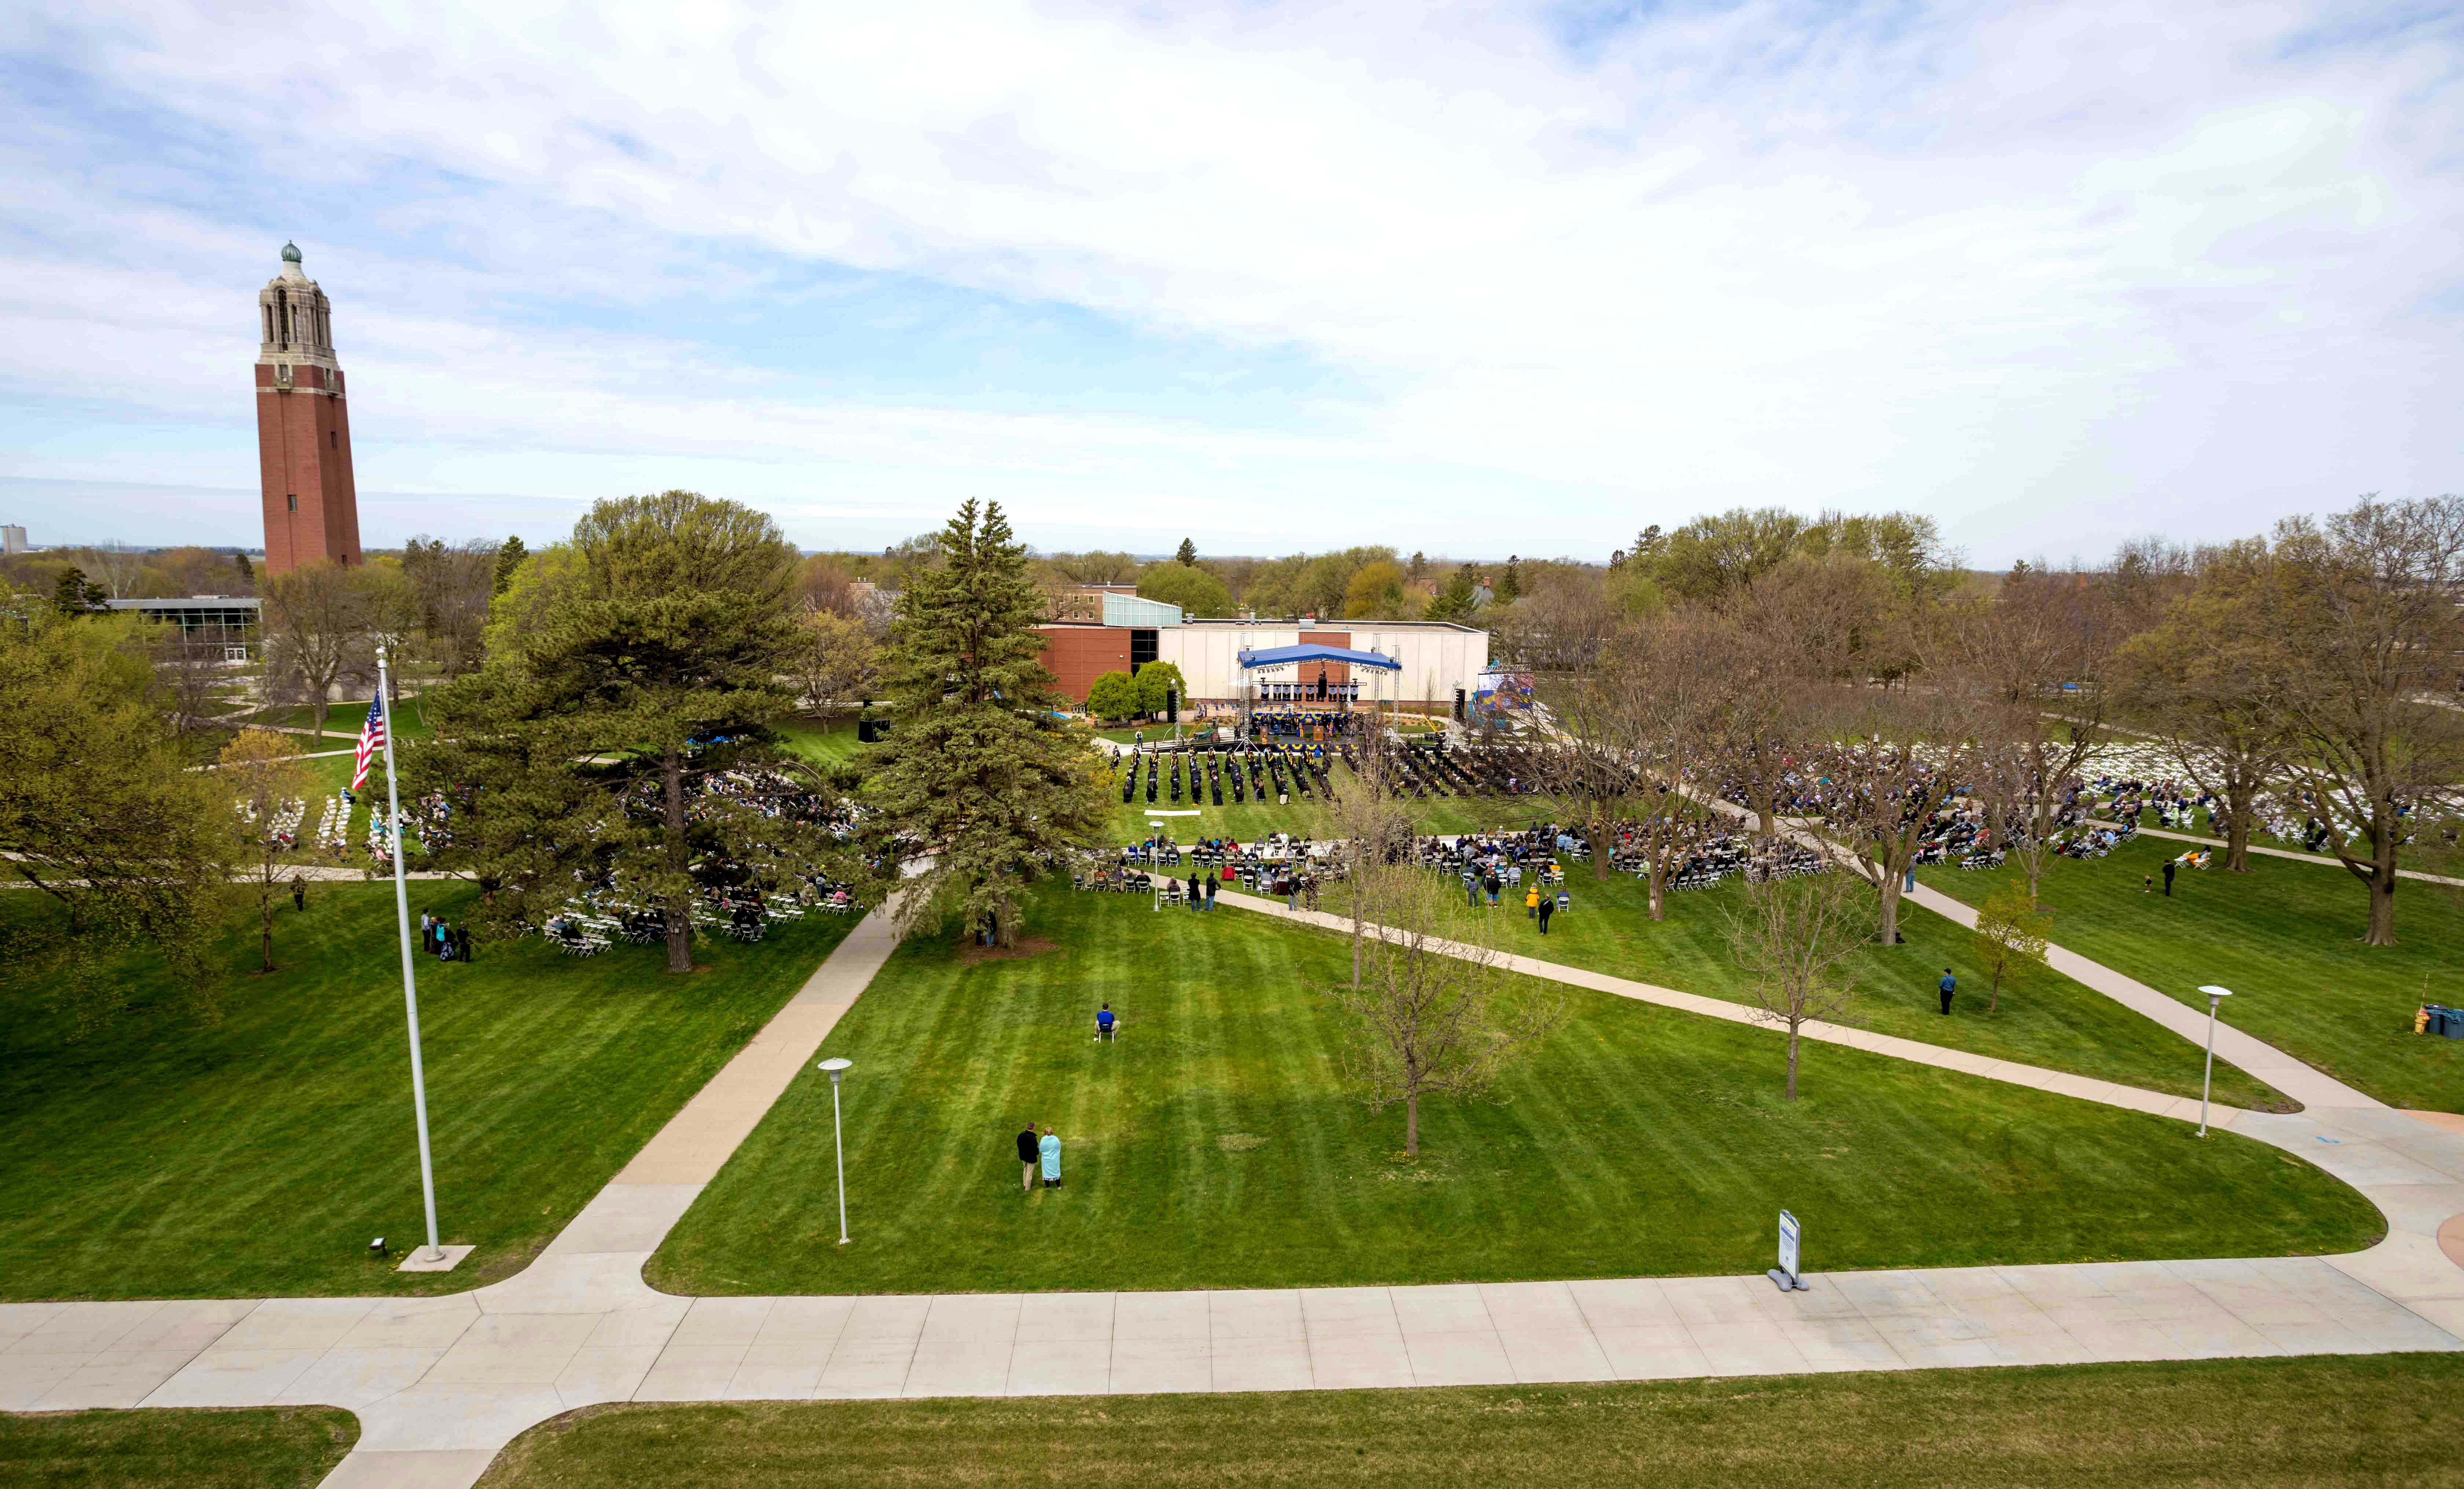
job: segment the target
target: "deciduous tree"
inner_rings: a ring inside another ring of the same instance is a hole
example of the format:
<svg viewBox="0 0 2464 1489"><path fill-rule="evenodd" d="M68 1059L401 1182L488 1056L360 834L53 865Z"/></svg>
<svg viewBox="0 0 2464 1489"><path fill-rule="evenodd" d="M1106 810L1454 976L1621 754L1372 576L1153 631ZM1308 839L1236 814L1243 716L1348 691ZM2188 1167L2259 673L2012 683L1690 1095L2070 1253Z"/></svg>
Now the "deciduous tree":
<svg viewBox="0 0 2464 1489"><path fill-rule="evenodd" d="M1980 907L1972 933L1972 953L1989 983L1989 1011L1998 1011L1998 995L2002 987L2014 984L2046 963L2047 939L2040 925L2046 911L2036 904L2034 893L2015 883L1991 894Z"/></svg>
<svg viewBox="0 0 2464 1489"><path fill-rule="evenodd" d="M1739 902L1722 907L1724 934L1732 961L1747 974L1747 991L1757 1018L1784 1027L1787 1036L1785 1100L1797 1100L1800 1032L1805 1022L1837 1020L1853 996L1856 981L1845 969L1847 959L1869 942L1870 920L1854 880L1834 872L1748 884Z"/></svg>
<svg viewBox="0 0 2464 1489"><path fill-rule="evenodd" d="M91 1028L121 1008L121 984L102 974L109 953L142 943L165 955L200 1015L212 1016L215 977L211 949L227 898L231 855L226 806L206 772L187 770L164 721L164 702L134 617L66 620L24 595L0 595L0 867L67 908L67 925L56 933L27 918L0 921L0 958L51 967L55 987L81 1028Z"/></svg>
<svg viewBox="0 0 2464 1489"><path fill-rule="evenodd" d="M294 801L304 807L316 780L299 760L293 740L270 730L247 727L234 736L221 751L214 779L231 803L230 823L238 857L247 864L249 891L255 900L260 930L260 971L275 971L274 948L275 907L283 887L277 872L296 842L284 842L276 830Z"/></svg>
<svg viewBox="0 0 2464 1489"><path fill-rule="evenodd" d="M851 700L862 700L871 699L879 683L876 642L862 623L835 610L809 607L797 615L798 635L787 668L806 706L818 712Z"/></svg>
<svg viewBox="0 0 2464 1489"><path fill-rule="evenodd" d="M2154 629L2132 637L2121 650L2121 696L2137 724L2151 731L2187 776L2221 804L2215 815L2227 844L2226 870L2250 873L2249 847L2260 799L2284 768L2294 743L2283 694L2285 680L2270 621L2268 552L2264 541L2249 540L2205 551L2195 586L2164 610Z"/></svg>
<svg viewBox="0 0 2464 1489"><path fill-rule="evenodd" d="M1137 593L1142 597L1178 606L1190 616L1202 618L1228 615L1233 608L1229 591L1220 579L1200 567L1177 563L1151 565L1137 571Z"/></svg>
<svg viewBox="0 0 2464 1489"><path fill-rule="evenodd" d="M311 707L312 730L320 744L334 687L366 650L367 623L363 586L354 570L321 561L269 577L264 586L264 618L269 683L300 691Z"/></svg>
<svg viewBox="0 0 2464 1489"><path fill-rule="evenodd" d="M2409 811L2446 800L2464 777L2464 717L2452 702L2464 638L2456 599L2464 589L2464 496L2436 499L2387 502L2369 498L2320 523L2299 517L2278 524L2274 546L2270 630L2279 642L2285 709L2300 745L2285 757L2296 793L2321 825L2327 849L2368 889L2367 945L2394 945L2398 859Z"/></svg>
<svg viewBox="0 0 2464 1489"><path fill-rule="evenodd" d="M1401 1104L1405 1112L1405 1154L1418 1158L1419 1101L1428 1095L1477 1097L1487 1091L1514 1056L1552 1031L1562 1019L1563 999L1536 986L1509 1002L1500 954L1489 938L1494 920L1466 912L1462 900L1434 876L1410 865L1385 866L1366 865L1359 889L1364 911L1380 929L1363 939L1358 986L1328 989L1350 1025L1341 1061L1345 1074L1373 1112Z"/></svg>
<svg viewBox="0 0 2464 1489"><path fill-rule="evenodd" d="M1136 681L1128 672L1111 672L1099 675L1090 683L1087 701L1088 711L1098 718L1115 722L1129 719L1142 712Z"/></svg>

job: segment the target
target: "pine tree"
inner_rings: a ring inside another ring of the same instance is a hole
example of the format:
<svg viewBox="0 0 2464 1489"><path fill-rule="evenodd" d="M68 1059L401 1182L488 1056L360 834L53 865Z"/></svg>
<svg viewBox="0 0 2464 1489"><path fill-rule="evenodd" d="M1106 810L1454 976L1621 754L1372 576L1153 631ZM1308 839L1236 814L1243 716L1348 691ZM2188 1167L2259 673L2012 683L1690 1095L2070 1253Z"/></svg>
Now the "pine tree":
<svg viewBox="0 0 2464 1489"><path fill-rule="evenodd" d="M443 856L469 864L490 895L485 920L536 925L584 882L610 881L619 897L655 912L663 922L671 971L691 970L692 912L703 891L748 882L761 889L788 888L802 872L848 877L828 830L829 793L809 789L770 816L721 784L795 772L769 727L791 712L795 699L778 678L800 636L785 595L796 554L768 517L733 502L677 491L601 502L577 525L571 544L547 550L503 604L485 666L431 696L439 738L414 755L413 794L443 790L453 804L453 840Z"/></svg>
<svg viewBox="0 0 2464 1489"><path fill-rule="evenodd" d="M1176 561L1181 565L1194 567L1198 562L1199 555L1192 539L1185 537L1180 544L1177 552Z"/></svg>
<svg viewBox="0 0 2464 1489"><path fill-rule="evenodd" d="M988 929L1002 947L1016 945L1021 891L1054 866L1059 854L1091 836L1106 815L1093 754L1077 737L1052 727L1052 711L1064 703L1041 659L1044 601L1001 507L968 500L936 537L942 563L916 570L898 601L881 658L885 690L897 706L897 722L868 799L879 811L869 833L878 853L930 855L932 867L911 884L909 922L919 924L929 910L959 909L970 928Z"/></svg>
<svg viewBox="0 0 2464 1489"><path fill-rule="evenodd" d="M527 556L526 546L517 534L508 537L501 545L496 556L493 584L493 593L500 595L505 592Z"/></svg>
<svg viewBox="0 0 2464 1489"><path fill-rule="evenodd" d="M253 589L255 582L255 576L253 565L245 552L234 552L233 557L235 570L242 584Z"/></svg>

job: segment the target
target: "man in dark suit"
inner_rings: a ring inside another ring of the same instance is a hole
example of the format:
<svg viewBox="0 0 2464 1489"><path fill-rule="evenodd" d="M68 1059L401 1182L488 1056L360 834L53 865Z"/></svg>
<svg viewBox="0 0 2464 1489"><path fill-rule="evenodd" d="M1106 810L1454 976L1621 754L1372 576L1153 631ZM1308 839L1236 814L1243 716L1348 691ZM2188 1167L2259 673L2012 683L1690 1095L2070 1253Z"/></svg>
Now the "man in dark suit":
<svg viewBox="0 0 2464 1489"><path fill-rule="evenodd" d="M1023 1189L1031 1193L1035 1189L1040 1159L1040 1139L1035 1125L1031 1121L1016 1139L1017 1152L1023 1166Z"/></svg>

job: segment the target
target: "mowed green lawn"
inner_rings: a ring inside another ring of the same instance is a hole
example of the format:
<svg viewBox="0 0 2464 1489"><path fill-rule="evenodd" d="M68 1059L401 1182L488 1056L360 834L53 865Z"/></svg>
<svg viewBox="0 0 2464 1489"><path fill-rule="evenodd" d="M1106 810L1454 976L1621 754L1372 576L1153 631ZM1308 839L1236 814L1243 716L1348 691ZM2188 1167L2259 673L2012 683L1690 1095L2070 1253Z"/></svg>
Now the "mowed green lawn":
<svg viewBox="0 0 2464 1489"><path fill-rule="evenodd" d="M1857 988L1841 1020L1880 1033L2183 1096L2200 1094L2202 1050L2069 978L2040 968L2004 990L1994 1011L1972 950L1973 935L1940 916L1903 908L1901 946L1874 946L1847 963ZM1570 913L1553 918L1545 937L1520 903L1498 907L1501 944L1510 951L1709 996L1749 1002L1749 984L1727 952L1721 914L1747 893L1734 878L1716 888L1669 894L1665 922L1649 920L1647 888L1629 875L1595 882L1578 862L1564 889L1573 898ZM2295 1104L2252 1077L2219 1062L2214 1099L2233 1105L2292 1109ZM1941 1014L1937 985L1946 966L1956 974L1961 990L1947 1018ZM1321 908L1341 912L1340 888L1329 892Z"/></svg>
<svg viewBox="0 0 2464 1489"><path fill-rule="evenodd" d="M2097 1489L2186 1485L2269 1489L2464 1484L2464 1361L2453 1355L2409 1355L1888 1372L1583 1386L1050 1398L598 1407L537 1427L507 1447L481 1480L482 1489L686 1484L1008 1486L1390 1485L1479 1489L1499 1485L1885 1489Z"/></svg>
<svg viewBox="0 0 2464 1489"><path fill-rule="evenodd" d="M1786 1205L1805 1221L1807 1265L1819 1269L2335 1252L2369 1245L2382 1231L2375 1210L2324 1173L2248 1140L2197 1143L2184 1124L1828 1046L1806 1050L1801 1103L1779 1100L1783 1043L1774 1033L1568 989L1568 1022L1515 1066L1494 1101L1431 1100L1423 1108L1423 1160L1399 1164L1400 1112L1370 1115L1337 1079L1338 1012L1322 993L1349 965L1341 938L1247 912L1153 912L1144 899L1060 891L1038 896L1025 931L1048 948L1019 959L978 960L938 934L909 941L833 1033L824 1051L856 1062L845 1090L851 1246L837 1246L828 1080L806 1070L697 1202L648 1269L662 1290L693 1294L1212 1288L1759 1272L1770 1265L1775 1211ZM1064 1187L1023 1194L1013 1137L1028 1120L1055 1125L1065 1144ZM1092 1042L1092 1014L1107 1000L1126 1017L1118 1043ZM1515 978L1516 997L1554 989Z"/></svg>
<svg viewBox="0 0 2464 1489"><path fill-rule="evenodd" d="M2186 846L2143 836L2101 859L2060 861L2045 878L2042 900L2055 910L2048 932L2055 943L2115 968L2196 1009L2207 1005L2197 987L2216 983L2233 989L2224 1019L2382 1100L2403 1108L2464 1112L2464 1042L2412 1034L2413 1014L2423 1001L2464 1005L2464 890L2407 881L2396 895L2396 947L2367 947L2365 888L2343 869L2254 855L2250 875L2227 874L2220 866L2178 872L2171 899L2162 895L2161 865ZM1970 903L1977 902L2016 871L1927 871L1925 882ZM2156 875L2158 892L2143 893L2143 880Z"/></svg>
<svg viewBox="0 0 2464 1489"><path fill-rule="evenodd" d="M235 922L226 941L222 1021L202 1028L164 1004L172 989L158 958L139 954L111 972L128 981L134 1005L118 1022L79 1042L37 978L0 973L0 1297L9 1300L457 1292L520 1268L799 986L849 927L851 917L819 916L782 926L753 946L719 938L696 944L704 972L670 977L662 948L617 946L584 961L535 940L482 946L472 964L417 964L440 1220L445 1239L480 1248L457 1273L403 1275L366 1251L375 1235L405 1248L423 1235L392 887L315 885L308 912L279 911L276 974L255 976L254 943ZM436 880L411 884L412 909L466 914L472 890ZM52 913L31 892L0 896L0 916Z"/></svg>
<svg viewBox="0 0 2464 1489"><path fill-rule="evenodd" d="M321 1482L361 1435L353 1413L327 1406L230 1410L90 1411L38 1413L0 1413L0 1486L78 1486L87 1489L304 1489Z"/></svg>

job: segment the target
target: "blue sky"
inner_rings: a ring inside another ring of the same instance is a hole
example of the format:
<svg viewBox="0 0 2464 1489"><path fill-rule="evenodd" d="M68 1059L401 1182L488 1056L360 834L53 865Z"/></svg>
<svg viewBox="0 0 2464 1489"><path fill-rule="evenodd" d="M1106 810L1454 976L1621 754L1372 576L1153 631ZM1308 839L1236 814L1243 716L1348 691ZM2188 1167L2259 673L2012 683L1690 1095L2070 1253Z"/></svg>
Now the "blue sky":
<svg viewBox="0 0 2464 1489"><path fill-rule="evenodd" d="M1974 563L2101 555L2131 536L2231 537L2288 512L2464 488L2463 24L2453 8L2361 4L1202 6L923 3L901 7L224 6L32 3L0 18L0 515L46 541L253 541L253 300L290 237L335 302L367 537L557 535L594 498L682 484L764 506L805 546L874 546L933 526L965 496L1001 500L1036 544L1268 553L1373 541L1457 555L1606 554L1642 526L1737 503L1928 511Z"/></svg>

